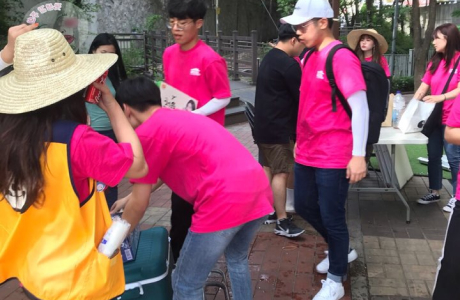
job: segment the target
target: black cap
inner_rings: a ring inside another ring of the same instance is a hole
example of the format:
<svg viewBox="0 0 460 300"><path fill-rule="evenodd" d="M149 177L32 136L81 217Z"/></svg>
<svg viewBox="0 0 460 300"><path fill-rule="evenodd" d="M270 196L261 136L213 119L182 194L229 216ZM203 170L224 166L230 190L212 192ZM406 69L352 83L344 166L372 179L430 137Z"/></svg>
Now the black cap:
<svg viewBox="0 0 460 300"><path fill-rule="evenodd" d="M292 25L288 24L281 24L278 31L278 39L281 40L289 39L294 37L298 37Z"/></svg>

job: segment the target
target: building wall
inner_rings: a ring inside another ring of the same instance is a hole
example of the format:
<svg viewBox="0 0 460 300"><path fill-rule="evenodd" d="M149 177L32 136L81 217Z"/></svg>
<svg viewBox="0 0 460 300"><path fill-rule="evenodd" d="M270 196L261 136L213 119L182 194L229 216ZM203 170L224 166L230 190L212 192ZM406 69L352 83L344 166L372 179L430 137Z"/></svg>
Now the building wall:
<svg viewBox="0 0 460 300"><path fill-rule="evenodd" d="M98 32L106 32L129 33L129 32L143 30L145 27L147 17L153 14L164 14L163 0L137 0L133 1L119 0L95 0L95 4L100 4L101 8L97 14Z"/></svg>

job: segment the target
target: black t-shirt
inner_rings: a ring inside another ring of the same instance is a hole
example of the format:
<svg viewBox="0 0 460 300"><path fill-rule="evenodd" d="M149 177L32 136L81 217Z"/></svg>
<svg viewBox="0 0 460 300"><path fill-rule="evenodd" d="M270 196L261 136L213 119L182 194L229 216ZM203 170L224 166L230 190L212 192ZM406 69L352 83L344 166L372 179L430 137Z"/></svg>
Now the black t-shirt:
<svg viewBox="0 0 460 300"><path fill-rule="evenodd" d="M255 115L254 138L257 143L274 144L284 144L289 143L289 140L295 140L295 134L299 101L301 77L301 71L300 64L286 53L280 49L274 48L267 53L260 65L256 88L255 103Z"/></svg>

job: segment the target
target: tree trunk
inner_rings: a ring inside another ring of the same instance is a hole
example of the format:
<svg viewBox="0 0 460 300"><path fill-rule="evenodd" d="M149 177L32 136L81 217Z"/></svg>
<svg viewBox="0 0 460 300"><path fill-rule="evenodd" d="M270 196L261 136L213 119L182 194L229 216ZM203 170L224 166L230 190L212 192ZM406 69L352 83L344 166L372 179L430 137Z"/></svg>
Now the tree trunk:
<svg viewBox="0 0 460 300"><path fill-rule="evenodd" d="M434 30L436 15L436 1L430 1L429 6L429 10L428 15L429 15L427 28L423 35L423 40L422 37L422 31L420 17L420 9L418 0L413 0L412 9L412 26L414 34L414 59L415 63L414 70L414 87L416 91L421 83L421 79L425 72L428 53L431 41L431 35Z"/></svg>
<svg viewBox="0 0 460 300"><path fill-rule="evenodd" d="M374 0L366 0L367 16L367 24L371 24L373 22L374 6Z"/></svg>

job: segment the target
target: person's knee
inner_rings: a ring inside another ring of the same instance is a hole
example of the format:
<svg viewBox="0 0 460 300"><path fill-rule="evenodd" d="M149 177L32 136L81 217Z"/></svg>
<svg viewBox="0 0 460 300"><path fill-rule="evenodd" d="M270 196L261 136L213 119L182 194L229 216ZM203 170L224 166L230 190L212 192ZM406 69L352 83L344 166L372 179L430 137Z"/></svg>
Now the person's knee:
<svg viewBox="0 0 460 300"><path fill-rule="evenodd" d="M338 234L346 233L348 232L345 215L338 215L334 216L330 215L327 215L322 217L323 224L327 231L331 234L335 233Z"/></svg>

